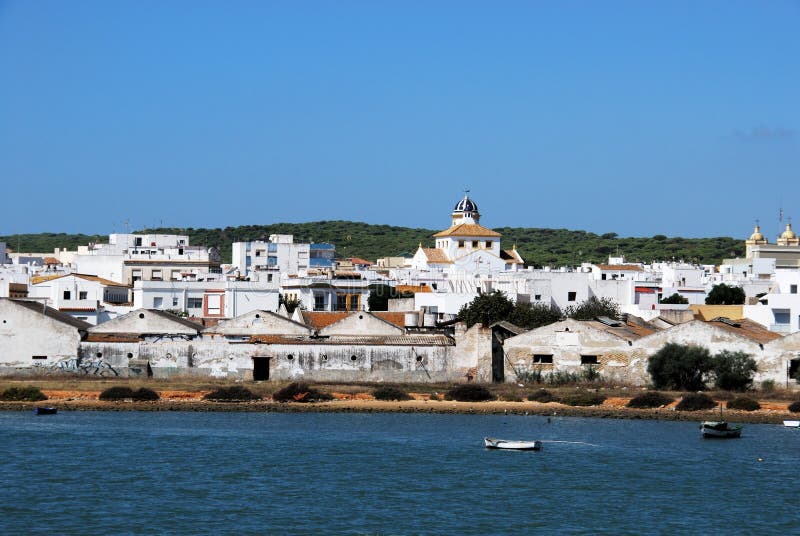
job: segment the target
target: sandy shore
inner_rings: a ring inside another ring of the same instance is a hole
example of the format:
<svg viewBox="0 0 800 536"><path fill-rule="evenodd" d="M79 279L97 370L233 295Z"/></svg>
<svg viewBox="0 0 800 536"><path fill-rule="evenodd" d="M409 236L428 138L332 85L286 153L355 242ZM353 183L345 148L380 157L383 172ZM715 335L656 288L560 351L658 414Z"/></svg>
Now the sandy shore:
<svg viewBox="0 0 800 536"><path fill-rule="evenodd" d="M294 413L307 412L410 413L451 414L501 414L636 419L650 419L682 421L718 420L719 410L687 412L676 411L673 407L654 409L631 409L623 406L628 402L623 398L609 398L603 405L587 407L576 407L555 403L493 401L489 402L457 402L440 400L382 401L360 397L346 397L328 402L312 403L281 403L266 401L232 403L202 401L202 393L175 392L162 394L162 400L154 402L109 402L97 400L97 393L82 393L77 396L66 396L62 393L45 391L50 400L37 403L25 402L0 402L0 410L32 411L35 406L51 406L63 411L186 411L215 412L271 412ZM732 422L781 424L783 420L797 420L800 415L787 412L785 403L764 402L762 409L752 412L725 410L725 419Z"/></svg>

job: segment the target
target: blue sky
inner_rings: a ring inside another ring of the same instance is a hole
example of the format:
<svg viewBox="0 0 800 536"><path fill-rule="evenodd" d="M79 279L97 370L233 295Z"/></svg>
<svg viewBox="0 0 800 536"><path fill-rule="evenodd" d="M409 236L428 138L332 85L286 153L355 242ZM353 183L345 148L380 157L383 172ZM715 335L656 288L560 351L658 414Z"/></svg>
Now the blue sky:
<svg viewBox="0 0 800 536"><path fill-rule="evenodd" d="M153 226L201 227L342 219L437 229L448 226L450 209L469 187L487 226L559 227L630 236L748 236L757 217L769 238L779 233L778 211L800 223L800 4L797 0L669 2L581 1L316 1L0 1L0 234L50 231L102 233Z"/></svg>

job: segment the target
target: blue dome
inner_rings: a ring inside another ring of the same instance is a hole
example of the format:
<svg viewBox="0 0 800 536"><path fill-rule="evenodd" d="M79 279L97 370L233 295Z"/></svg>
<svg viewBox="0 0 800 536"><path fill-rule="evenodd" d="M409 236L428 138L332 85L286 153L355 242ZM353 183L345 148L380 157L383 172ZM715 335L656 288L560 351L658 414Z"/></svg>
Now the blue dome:
<svg viewBox="0 0 800 536"><path fill-rule="evenodd" d="M478 210L477 204L465 195L465 197L458 202L455 206L454 211L459 212L477 212Z"/></svg>

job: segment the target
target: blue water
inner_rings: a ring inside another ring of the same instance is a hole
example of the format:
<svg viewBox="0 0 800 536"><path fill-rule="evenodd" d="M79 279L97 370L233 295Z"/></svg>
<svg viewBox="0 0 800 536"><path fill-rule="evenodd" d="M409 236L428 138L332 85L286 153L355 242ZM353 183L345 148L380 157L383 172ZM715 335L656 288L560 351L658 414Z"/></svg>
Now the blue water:
<svg viewBox="0 0 800 536"><path fill-rule="evenodd" d="M800 456L800 432L774 425L747 425L741 440L702 440L696 423L565 418L486 415L197 413L167 412L62 412L55 416L35 416L26 412L0 412L0 534L84 534L530 534L547 532L561 534L787 534L800 532L796 478ZM541 452L489 451L482 447L483 436L546 441Z"/></svg>

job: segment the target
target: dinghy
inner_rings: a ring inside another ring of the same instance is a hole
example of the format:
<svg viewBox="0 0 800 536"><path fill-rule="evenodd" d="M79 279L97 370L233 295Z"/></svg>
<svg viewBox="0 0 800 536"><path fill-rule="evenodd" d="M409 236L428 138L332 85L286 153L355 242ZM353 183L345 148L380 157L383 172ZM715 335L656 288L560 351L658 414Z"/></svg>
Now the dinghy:
<svg viewBox="0 0 800 536"><path fill-rule="evenodd" d="M525 450L540 450L542 446L542 442L537 440L533 441L519 441L490 438L485 438L484 440L486 448L493 449Z"/></svg>

